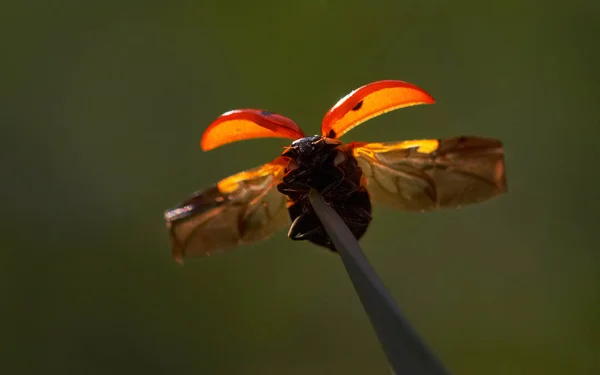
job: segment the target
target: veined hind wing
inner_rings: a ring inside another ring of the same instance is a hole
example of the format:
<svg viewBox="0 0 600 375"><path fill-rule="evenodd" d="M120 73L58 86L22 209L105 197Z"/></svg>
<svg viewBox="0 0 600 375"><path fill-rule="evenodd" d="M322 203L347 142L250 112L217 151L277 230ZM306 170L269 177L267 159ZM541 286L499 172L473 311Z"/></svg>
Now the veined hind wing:
<svg viewBox="0 0 600 375"><path fill-rule="evenodd" d="M499 140L475 137L453 137L439 140L419 140L388 143L351 143L345 146L356 158L363 172L366 186L373 201L399 209L413 211L423 211L444 208L452 208L487 200L507 191L505 172L503 146Z"/></svg>
<svg viewBox="0 0 600 375"><path fill-rule="evenodd" d="M175 208L166 212L165 216L172 243L172 254L177 261L182 262L185 257L205 256L241 245L265 239L291 222L286 209L286 197L277 191L276 186L282 179L287 161L280 157L270 163L227 177L208 189L196 193Z"/></svg>

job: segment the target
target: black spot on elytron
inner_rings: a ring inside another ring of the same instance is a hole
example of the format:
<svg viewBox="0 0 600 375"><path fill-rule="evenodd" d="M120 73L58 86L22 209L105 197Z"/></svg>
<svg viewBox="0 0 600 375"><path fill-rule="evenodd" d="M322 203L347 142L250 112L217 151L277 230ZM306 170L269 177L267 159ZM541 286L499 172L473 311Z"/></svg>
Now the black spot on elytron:
<svg viewBox="0 0 600 375"><path fill-rule="evenodd" d="M363 100L360 101L360 102L355 105L352 109L353 111L357 111L358 110L362 107L363 103Z"/></svg>
<svg viewBox="0 0 600 375"><path fill-rule="evenodd" d="M261 115L268 116L275 114L275 113L267 111L261 111Z"/></svg>
<svg viewBox="0 0 600 375"><path fill-rule="evenodd" d="M337 136L336 132L332 129L332 131L331 129L327 135L328 138L336 138L336 134Z"/></svg>

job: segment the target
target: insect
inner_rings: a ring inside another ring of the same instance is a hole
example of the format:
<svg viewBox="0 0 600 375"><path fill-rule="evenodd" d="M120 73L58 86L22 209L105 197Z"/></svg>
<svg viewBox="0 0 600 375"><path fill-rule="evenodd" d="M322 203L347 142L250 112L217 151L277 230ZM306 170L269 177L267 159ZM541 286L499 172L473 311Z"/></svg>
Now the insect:
<svg viewBox="0 0 600 375"><path fill-rule="evenodd" d="M381 143L352 142L345 144L338 139L360 123L395 109L422 104L433 104L434 100L427 92L410 83L394 80L385 80L368 84L353 91L338 101L323 117L320 135L306 136L295 122L279 114L255 109L243 109L226 112L215 120L205 131L201 139L201 148L206 151L237 141L269 137L288 138L294 141L282 154L266 164L227 177L205 190L196 193L175 208L165 213L174 258L179 261L186 257L207 255L264 239L291 223L288 234L292 240L305 240L336 251L309 202L308 195L311 188L316 189L327 203L338 212L358 240L363 236L371 221L372 203L380 203L402 210L423 212L443 208L454 208L491 199L507 190L502 142L494 139L469 136Z"/></svg>

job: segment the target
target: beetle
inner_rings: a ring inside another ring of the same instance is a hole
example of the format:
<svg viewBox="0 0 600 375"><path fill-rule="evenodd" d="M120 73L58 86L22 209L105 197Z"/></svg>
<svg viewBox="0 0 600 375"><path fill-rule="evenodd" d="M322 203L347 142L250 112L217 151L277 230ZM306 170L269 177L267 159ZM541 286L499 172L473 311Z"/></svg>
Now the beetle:
<svg viewBox="0 0 600 375"><path fill-rule="evenodd" d="M355 142L343 143L339 138L362 122L399 108L436 102L427 92L412 84L397 80L383 80L364 85L339 100L323 117L320 135L307 136L293 120L279 114L258 109L240 109L227 112L216 119L203 133L200 144L204 152L237 141L268 137L293 139L283 153L270 162L225 178L207 189L197 192L173 209L166 211L165 218L170 236L173 256L180 263L184 257L204 256L268 238L275 232L290 224L288 235L292 240L306 240L335 252L335 248L309 202L308 192L315 188L330 206L335 209L358 240L364 235L371 221L372 203L381 203L401 210L422 212L445 208L454 208L490 199L507 191L503 145L498 139L470 136L378 143Z"/></svg>

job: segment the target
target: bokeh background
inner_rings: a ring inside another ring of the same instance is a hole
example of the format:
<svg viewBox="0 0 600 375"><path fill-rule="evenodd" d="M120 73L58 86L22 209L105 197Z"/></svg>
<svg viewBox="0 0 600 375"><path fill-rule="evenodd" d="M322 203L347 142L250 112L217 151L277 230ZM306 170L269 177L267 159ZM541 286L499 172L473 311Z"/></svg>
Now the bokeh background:
<svg viewBox="0 0 600 375"><path fill-rule="evenodd" d="M234 108L263 108L290 116L309 133L317 133L323 113L350 90L377 79L400 79L422 86L438 100L435 105L409 108L374 119L349 133L343 140L386 141L471 134L499 138L504 142L510 193L486 203L457 210L423 214L406 213L378 207L362 246L407 317L454 374L600 374L600 274L598 170L600 2L585 0L558 3L535 1L363 1L317 0L289 2L263 1L37 1L5 2L0 13L1 81L2 250L0 256L0 374L388 374L387 362L338 257L307 243L289 241L284 230L268 241L180 266L172 260L162 211L221 178L272 159L286 142L269 139L236 143L204 154L198 147L203 129L221 113Z"/></svg>

